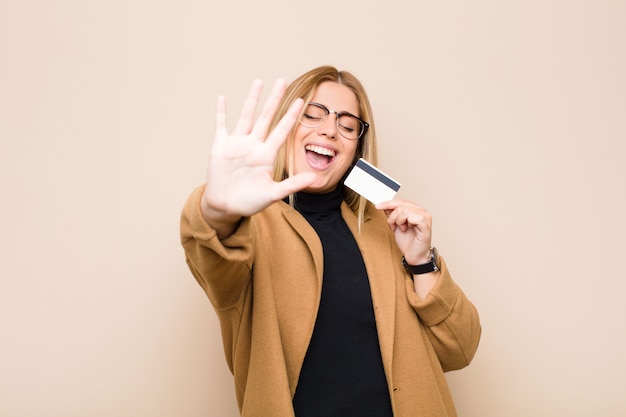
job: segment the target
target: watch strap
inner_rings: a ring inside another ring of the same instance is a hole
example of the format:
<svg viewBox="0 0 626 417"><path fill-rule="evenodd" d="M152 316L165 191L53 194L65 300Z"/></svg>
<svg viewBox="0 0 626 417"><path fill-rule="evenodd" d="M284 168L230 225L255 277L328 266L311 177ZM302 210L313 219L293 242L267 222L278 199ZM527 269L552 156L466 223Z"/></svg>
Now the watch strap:
<svg viewBox="0 0 626 417"><path fill-rule="evenodd" d="M431 254L430 259L428 263L417 265L411 265L407 263L405 257L402 257L402 264L406 271L413 275L418 275L433 272L439 271L438 258L438 254L436 248L431 248Z"/></svg>

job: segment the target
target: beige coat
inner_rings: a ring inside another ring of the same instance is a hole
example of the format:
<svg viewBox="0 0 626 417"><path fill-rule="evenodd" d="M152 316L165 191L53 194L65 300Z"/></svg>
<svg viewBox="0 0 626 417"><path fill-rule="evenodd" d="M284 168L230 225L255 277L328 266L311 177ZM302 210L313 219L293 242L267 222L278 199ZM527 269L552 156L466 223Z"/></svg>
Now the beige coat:
<svg viewBox="0 0 626 417"><path fill-rule="evenodd" d="M314 327L322 288L323 264L321 243L315 231L299 213L283 202L278 202L242 222L235 234L221 241L203 219L200 209L201 186L191 195L182 213L181 238L191 272L209 297L219 318L227 363L234 376L238 404L243 417L294 417L292 402L301 368ZM355 214L343 202L342 214L360 247L368 273L383 362L395 417L432 417L457 415L443 373L469 365L477 347L481 330L476 309L452 280L444 261L440 258L441 274L435 287L424 302L415 295L412 281L401 265L401 254L387 225L384 214L375 210L367 216L359 233Z"/></svg>

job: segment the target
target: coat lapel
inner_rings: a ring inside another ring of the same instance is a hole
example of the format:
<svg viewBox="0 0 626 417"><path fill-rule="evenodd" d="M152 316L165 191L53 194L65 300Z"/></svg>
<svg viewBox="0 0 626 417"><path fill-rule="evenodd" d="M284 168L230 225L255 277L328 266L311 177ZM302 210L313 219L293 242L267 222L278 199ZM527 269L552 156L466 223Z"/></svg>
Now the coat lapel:
<svg viewBox="0 0 626 417"><path fill-rule="evenodd" d="M321 297L323 270L323 250L321 242L317 234L304 217L288 205L283 205L282 214L293 230L300 237L307 247L309 254L302 254L303 257L312 257L315 270L302 270L303 275L310 277L311 272L315 272L315 286L307 285L308 289L295 298L292 293L288 299L282 299L282 303L296 303L298 314L298 326L301 331L292 332L288 335L284 335L283 343L287 343L288 338L291 342L285 350L285 355L288 356L287 361L291 365L289 376L291 395L294 395L302 366L314 328ZM292 317L285 319L291 322L295 319ZM298 289L302 292L302 286ZM292 311L297 309L291 308Z"/></svg>
<svg viewBox="0 0 626 417"><path fill-rule="evenodd" d="M344 201L342 205L342 214L359 245L366 267L370 284L379 340L383 361L388 378L391 377L393 347L395 323L396 295L396 282L394 261L399 262L395 257L392 249L395 244L387 226L386 222L374 221L372 215L366 214L365 219L360 231L358 229L357 218Z"/></svg>
<svg viewBox="0 0 626 417"><path fill-rule="evenodd" d="M303 240L309 249L310 255L313 258L315 266L319 292L321 293L321 289L323 272L323 250L320 239L317 234L304 217L294 209L289 207L283 208L283 214L293 229Z"/></svg>
<svg viewBox="0 0 626 417"><path fill-rule="evenodd" d="M393 249L395 242L385 221L376 221L372 215L367 215L359 232L356 216L344 201L341 208L343 217L356 240L361 251L368 275L379 341L383 362L388 379L391 380L392 361L395 323L396 291L395 262L399 262ZM315 303L316 308L303 309L315 314L306 314L313 323L306 324L312 329L316 318L315 315L321 294L323 271L323 252L320 240L315 231L303 217L295 210L284 206L282 211L285 218L306 244L314 261L318 293L311 295L311 302ZM300 340L297 344L301 347L295 350L300 353L294 359L299 371L302 364L311 335L305 340Z"/></svg>

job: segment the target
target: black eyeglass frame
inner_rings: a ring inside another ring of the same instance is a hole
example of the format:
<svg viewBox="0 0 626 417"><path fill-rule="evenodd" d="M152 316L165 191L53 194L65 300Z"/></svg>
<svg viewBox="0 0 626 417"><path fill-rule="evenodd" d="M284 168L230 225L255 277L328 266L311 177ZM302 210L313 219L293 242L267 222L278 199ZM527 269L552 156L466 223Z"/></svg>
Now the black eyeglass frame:
<svg viewBox="0 0 626 417"><path fill-rule="evenodd" d="M339 133L345 138L349 140L358 140L366 134L370 125L362 119L349 112L338 112L334 110L329 109L324 104L314 102L310 102L306 105L313 105L320 108L324 111L325 115L324 119L316 126L310 126L303 122L301 117L298 121L305 126L313 128L319 127L325 123L328 117L331 113L336 115L336 122ZM345 115L353 117L358 120L361 124L362 128L359 134L356 138L349 138L344 135L341 130L339 122L340 117Z"/></svg>

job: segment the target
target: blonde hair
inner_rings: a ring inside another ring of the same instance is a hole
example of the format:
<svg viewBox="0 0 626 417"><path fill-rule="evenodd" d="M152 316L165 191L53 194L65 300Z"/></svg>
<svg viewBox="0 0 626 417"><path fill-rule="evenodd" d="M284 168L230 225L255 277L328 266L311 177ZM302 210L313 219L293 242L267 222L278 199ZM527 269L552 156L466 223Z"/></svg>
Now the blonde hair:
<svg viewBox="0 0 626 417"><path fill-rule="evenodd" d="M332 66L320 66L298 77L289 85L271 124L270 128L274 127L285 114L290 106L296 99L301 98L307 103L312 99L319 85L329 81L338 83L347 87L355 94L359 107L359 112L358 116L367 121L370 125L366 133L359 140L353 164L361 157L377 166L377 153L376 136L371 107L368 97L360 81L353 75L346 71L340 71ZM278 152L274 167L274 181L280 181L292 175L294 151L293 146L295 134L298 124L296 124L289 136ZM359 228L363 221L365 213L371 204L367 200L348 188L345 188L344 199L352 210L357 215ZM288 200L293 204L293 194Z"/></svg>

